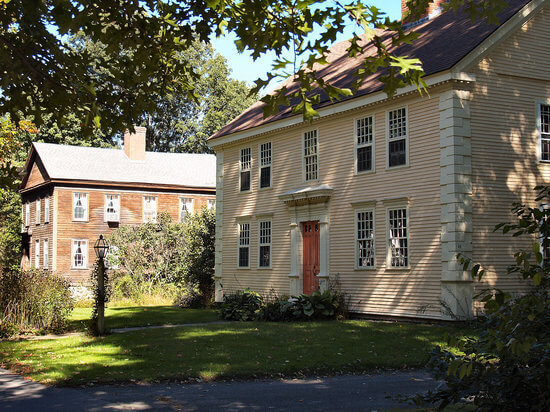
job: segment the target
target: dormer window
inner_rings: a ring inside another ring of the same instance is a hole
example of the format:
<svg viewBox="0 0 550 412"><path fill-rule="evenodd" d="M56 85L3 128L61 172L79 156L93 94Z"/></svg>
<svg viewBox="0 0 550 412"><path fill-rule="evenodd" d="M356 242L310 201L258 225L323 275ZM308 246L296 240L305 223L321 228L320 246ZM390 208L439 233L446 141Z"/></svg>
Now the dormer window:
<svg viewBox="0 0 550 412"><path fill-rule="evenodd" d="M105 221L110 222L120 222L120 199L119 195L109 194L105 196Z"/></svg>
<svg viewBox="0 0 550 412"><path fill-rule="evenodd" d="M187 215L188 214L192 214L194 209L194 200L191 198L180 198L180 221L184 221Z"/></svg>
<svg viewBox="0 0 550 412"><path fill-rule="evenodd" d="M78 221L87 221L88 217L87 208L88 210L88 204L87 193L74 193L73 200L73 220Z"/></svg>
<svg viewBox="0 0 550 412"><path fill-rule="evenodd" d="M155 196L145 196L144 198L143 217L144 222L156 222L157 214L157 197Z"/></svg>

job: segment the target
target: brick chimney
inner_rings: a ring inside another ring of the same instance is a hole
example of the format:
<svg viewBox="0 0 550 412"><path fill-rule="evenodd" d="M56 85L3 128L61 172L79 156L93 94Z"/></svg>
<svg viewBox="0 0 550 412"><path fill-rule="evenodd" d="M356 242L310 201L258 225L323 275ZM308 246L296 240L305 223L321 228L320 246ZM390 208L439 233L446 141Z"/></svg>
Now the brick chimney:
<svg viewBox="0 0 550 412"><path fill-rule="evenodd" d="M423 13L418 16L407 16L409 11L407 4L410 0L401 0L402 17L402 21L405 23L422 22L438 15L441 11L442 5L448 2L448 0L435 0L427 6L427 8L424 13ZM412 0L413 3L423 3L427 0Z"/></svg>
<svg viewBox="0 0 550 412"><path fill-rule="evenodd" d="M146 137L146 127L140 127L134 126L135 133L131 133L127 129L124 134L124 152L129 159L135 161L145 161Z"/></svg>

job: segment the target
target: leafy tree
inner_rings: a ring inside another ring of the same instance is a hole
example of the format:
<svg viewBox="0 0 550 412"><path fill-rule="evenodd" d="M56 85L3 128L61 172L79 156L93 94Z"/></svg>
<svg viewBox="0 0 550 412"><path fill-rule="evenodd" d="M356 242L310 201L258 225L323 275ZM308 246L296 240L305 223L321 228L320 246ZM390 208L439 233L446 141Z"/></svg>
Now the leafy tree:
<svg viewBox="0 0 550 412"><path fill-rule="evenodd" d="M372 39L376 52L357 73L356 87L371 74L381 69L386 71L382 79L390 96L404 84L423 85L421 61L394 55L387 46L415 40L415 33L404 33L399 22L390 21L379 8L356 0L346 4L329 0L232 0L204 0L182 1L152 0L125 2L114 2L107 0L18 0L2 0L0 4L0 106L17 121L20 112L25 116L33 115L37 124L42 123L42 113L53 113L58 120L73 112L82 122L84 131L90 132L93 126L120 131L136 122L146 113L155 113L158 105L167 95L196 97L195 85L199 77L196 69L186 61L179 58L180 54L191 48L196 39L206 42L210 36L231 32L236 34L238 51L251 50L254 59L269 51L274 51L277 58L267 79L256 81L258 89L275 76L293 77L293 87L287 87L263 98L267 105L266 113L277 112L279 104L287 104L293 99L296 112L302 113L307 120L317 115L313 107L322 92L335 99L351 94L353 89L339 89L317 77L317 69L326 65L330 46L348 24L357 28L347 52L353 58L364 50L359 35L365 33ZM455 9L464 5L472 17L487 16L492 22L505 4L505 0L450 0L446 7ZM105 46L106 55L76 47L67 40L82 32L93 42ZM431 0L409 0L411 15L417 16ZM286 60L282 55L291 50L295 58Z"/></svg>
<svg viewBox="0 0 550 412"><path fill-rule="evenodd" d="M185 240L185 258L183 268L183 282L197 286L205 304L212 297L214 284L213 278L214 274L215 254L215 224L216 218L214 210L210 210L203 208L201 213L191 214L186 217L184 234Z"/></svg>
<svg viewBox="0 0 550 412"><path fill-rule="evenodd" d="M532 286L530 292L522 296L514 296L502 290L486 290L479 296L485 304L486 316L479 320L479 336L474 338L468 337L452 337L448 343L458 348L458 352L439 347L433 352L429 365L439 378L445 380L447 387L415 398L418 403L427 402L437 402L440 408L470 397L478 410L501 410L506 411L519 410L546 411L550 409L550 305L550 263L547 252L550 248L550 209L531 207L515 203L513 210L518 218L518 223L502 223L494 229L514 236L531 235L534 240L530 249L515 252L515 262L508 269L508 274L519 274ZM470 258L460 256L465 270L469 270L475 279L481 280L486 272L480 264L472 265ZM550 187L538 187L537 203L550 203Z"/></svg>
<svg viewBox="0 0 550 412"><path fill-rule="evenodd" d="M196 40L190 48L181 53L181 58L193 67L199 77L194 86L197 98L193 100L186 95L170 94L160 101L154 112L145 115L141 125L147 127L147 145L149 150L195 153L202 153L210 151L205 140L257 100L256 94L249 95L250 90L244 82L235 80L230 77L231 71L224 57L215 51L211 45Z"/></svg>

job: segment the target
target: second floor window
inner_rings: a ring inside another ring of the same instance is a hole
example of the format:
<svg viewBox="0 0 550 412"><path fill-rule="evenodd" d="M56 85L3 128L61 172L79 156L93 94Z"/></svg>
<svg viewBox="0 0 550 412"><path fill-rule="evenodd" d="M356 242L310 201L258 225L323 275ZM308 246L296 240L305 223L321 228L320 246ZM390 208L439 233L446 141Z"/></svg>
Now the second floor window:
<svg viewBox="0 0 550 412"><path fill-rule="evenodd" d="M239 241L238 248L239 246L238 255L238 267L243 268L249 268L250 240L250 223L239 223Z"/></svg>
<svg viewBox="0 0 550 412"><path fill-rule="evenodd" d="M260 188L266 188L271 186L271 169L272 159L271 146L271 142L260 144Z"/></svg>
<svg viewBox="0 0 550 412"><path fill-rule="evenodd" d="M184 221L187 215L188 214L192 214L194 209L194 200L191 198L180 198L180 221Z"/></svg>
<svg viewBox="0 0 550 412"><path fill-rule="evenodd" d="M30 224L30 204L28 201L25 205L25 214L24 218L25 226L27 226L27 228Z"/></svg>
<svg viewBox="0 0 550 412"><path fill-rule="evenodd" d="M304 141L303 139L304 147L304 157L303 161L304 169L304 177L306 181L314 180L318 180L318 145L317 130L312 130L304 133Z"/></svg>
<svg viewBox="0 0 550 412"><path fill-rule="evenodd" d="M153 196L145 196L144 199L143 216L144 222L156 222L157 214L157 197Z"/></svg>
<svg viewBox="0 0 550 412"><path fill-rule="evenodd" d="M393 167L405 165L407 164L407 141L408 137L407 116L406 108L402 108L394 110L388 112L388 167Z"/></svg>
<svg viewBox="0 0 550 412"><path fill-rule="evenodd" d="M368 117L356 120L356 126L355 130L356 134L355 138L356 148L356 171L358 172L373 171L373 116Z"/></svg>
<svg viewBox="0 0 550 412"><path fill-rule="evenodd" d="M44 199L44 223L49 223L50 205L50 197L48 196L47 195Z"/></svg>
<svg viewBox="0 0 550 412"><path fill-rule="evenodd" d="M251 148L240 149L240 191L246 191L250 190L251 180Z"/></svg>
<svg viewBox="0 0 550 412"><path fill-rule="evenodd" d="M73 202L73 219L79 221L87 221L87 208L88 204L87 199L87 193L74 193Z"/></svg>
<svg viewBox="0 0 550 412"><path fill-rule="evenodd" d="M540 108L540 153L542 161L550 161L550 105L541 104L539 108Z"/></svg>
<svg viewBox="0 0 550 412"><path fill-rule="evenodd" d="M40 225L41 209L41 201L42 200L38 199L36 201L36 213L35 218L37 226L39 223Z"/></svg>
<svg viewBox="0 0 550 412"><path fill-rule="evenodd" d="M108 222L118 222L120 219L120 199L119 195L107 194L105 197L105 220Z"/></svg>

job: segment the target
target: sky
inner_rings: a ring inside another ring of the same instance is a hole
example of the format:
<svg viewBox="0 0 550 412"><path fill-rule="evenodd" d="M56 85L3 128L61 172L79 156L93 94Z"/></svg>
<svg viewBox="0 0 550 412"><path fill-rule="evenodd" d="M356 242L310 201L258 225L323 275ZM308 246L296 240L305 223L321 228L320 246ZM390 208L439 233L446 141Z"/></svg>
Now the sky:
<svg viewBox="0 0 550 412"><path fill-rule="evenodd" d="M271 70L271 65L274 59L274 53L265 55L254 61L248 52L239 54L234 44L235 36L229 35L222 38L215 38L211 39L214 48L226 58L229 66L232 70L232 77L238 80L246 81L250 86L257 78L267 78L266 73ZM364 3L376 6L382 10L392 19L400 19L401 15L401 0L371 0ZM340 35L339 41L350 38L353 28L351 28ZM276 86L277 82L272 82L263 92L268 92Z"/></svg>

